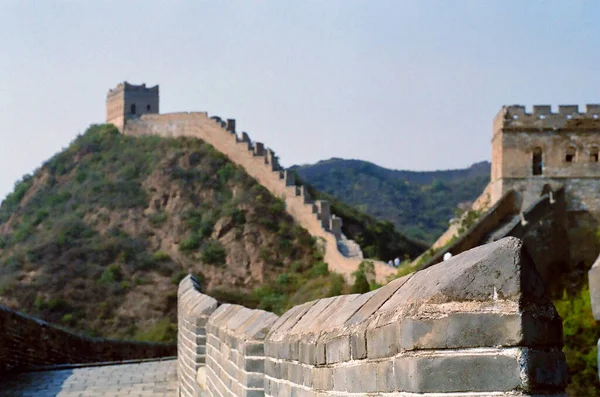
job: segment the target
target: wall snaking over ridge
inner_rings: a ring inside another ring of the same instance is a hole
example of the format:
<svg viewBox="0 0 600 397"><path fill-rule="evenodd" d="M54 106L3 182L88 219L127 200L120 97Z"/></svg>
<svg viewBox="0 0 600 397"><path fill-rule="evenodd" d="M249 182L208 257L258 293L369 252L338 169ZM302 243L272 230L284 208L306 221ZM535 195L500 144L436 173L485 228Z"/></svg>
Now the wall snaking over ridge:
<svg viewBox="0 0 600 397"><path fill-rule="evenodd" d="M252 142L247 133L243 132L240 139L235 131L235 120L228 120L227 124L217 117L209 118L205 112L192 112L194 113L147 114L137 118L127 120L124 130L125 135L156 135L167 137L189 136L199 138L214 146L217 150L228 156L235 163L241 166L253 177L273 194L285 201L286 209L299 224L313 236L324 240L326 249L324 260L329 264L331 270L341 273L349 280L352 274L363 260L362 253L351 257L344 256L338 248L338 244L345 244L341 234L342 219L330 214L330 206L326 200L313 201L304 187L294 185L293 175L281 168L274 153L259 142ZM378 282L385 282L387 276L395 273L395 269L382 261L374 261ZM355 252L355 248L342 251Z"/></svg>
<svg viewBox="0 0 600 397"><path fill-rule="evenodd" d="M295 307L279 317L257 310L250 310L234 305L224 305L213 311L208 320L206 360L208 368L204 392L210 396L334 396L395 396L430 393L436 397L483 396L565 396L566 365L562 347L562 322L546 293L534 265L519 239L510 237L466 252L445 262L395 280L380 289L365 294L346 295L312 301ZM195 295L198 302L207 299L198 290L184 290L184 294ZM185 392L182 387L182 396L200 396Z"/></svg>

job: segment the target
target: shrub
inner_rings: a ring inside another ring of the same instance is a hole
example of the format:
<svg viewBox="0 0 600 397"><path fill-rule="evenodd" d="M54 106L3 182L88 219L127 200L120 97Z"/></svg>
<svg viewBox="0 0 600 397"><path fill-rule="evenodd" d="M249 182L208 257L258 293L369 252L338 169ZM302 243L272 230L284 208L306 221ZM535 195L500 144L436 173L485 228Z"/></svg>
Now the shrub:
<svg viewBox="0 0 600 397"><path fill-rule="evenodd" d="M162 225L166 222L168 218L168 214L164 212L160 211L159 212L153 213L148 216L149 221L152 226L157 227Z"/></svg>
<svg viewBox="0 0 600 397"><path fill-rule="evenodd" d="M235 167L232 163L228 162L220 168L217 172L218 176L219 176L220 180L223 184L227 183L235 171Z"/></svg>
<svg viewBox="0 0 600 397"><path fill-rule="evenodd" d="M163 262L171 260L171 259L170 255L166 252L162 251L158 250L160 251L156 251L152 256L152 260L155 262Z"/></svg>
<svg viewBox="0 0 600 397"><path fill-rule="evenodd" d="M320 261L314 264L311 269L311 277L325 276L329 275L328 264L324 262Z"/></svg>
<svg viewBox="0 0 600 397"><path fill-rule="evenodd" d="M226 251L218 241L214 240L209 240L205 246L202 252L201 258L204 263L215 265L220 265L225 264L226 256Z"/></svg>
<svg viewBox="0 0 600 397"><path fill-rule="evenodd" d="M121 281L122 277L121 267L117 264L110 264L104 271L101 275L99 281L102 283L111 283L115 281Z"/></svg>
<svg viewBox="0 0 600 397"><path fill-rule="evenodd" d="M179 285L179 284L187 274L187 272L183 271L179 271L171 277L171 282L175 285Z"/></svg>
<svg viewBox="0 0 600 397"><path fill-rule="evenodd" d="M600 386L598 379L597 352L597 342L600 336L600 329L592 314L589 286L585 285L580 291L571 296L564 292L562 298L554 301L555 306L563 320L564 350L567 361L569 384L567 388L568 395L579 396L594 396Z"/></svg>
<svg viewBox="0 0 600 397"><path fill-rule="evenodd" d="M74 317L73 319L73 314L69 313L67 314L66 314L61 318L61 322L64 324L69 325L73 323Z"/></svg>
<svg viewBox="0 0 600 397"><path fill-rule="evenodd" d="M195 233L192 233L188 238L182 241L179 245L179 250L185 253L190 253L196 250L200 247L201 243L201 239L199 235Z"/></svg>
<svg viewBox="0 0 600 397"><path fill-rule="evenodd" d="M173 323L167 318L163 318L151 326L146 329L139 329L135 334L135 339L140 341L157 342L170 342L175 341L177 333L177 325Z"/></svg>
<svg viewBox="0 0 600 397"><path fill-rule="evenodd" d="M327 296L331 297L336 296L343 294L345 286L345 282L344 278L341 274L335 273L331 273L330 278L330 287Z"/></svg>

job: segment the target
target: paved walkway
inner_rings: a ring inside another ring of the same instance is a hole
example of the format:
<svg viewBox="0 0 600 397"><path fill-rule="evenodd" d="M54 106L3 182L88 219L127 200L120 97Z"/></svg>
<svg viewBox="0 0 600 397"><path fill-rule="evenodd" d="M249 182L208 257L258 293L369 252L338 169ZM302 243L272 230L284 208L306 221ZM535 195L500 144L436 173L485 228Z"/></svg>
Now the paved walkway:
<svg viewBox="0 0 600 397"><path fill-rule="evenodd" d="M85 367L70 369L12 374L7 377L0 378L0 397L51 397L56 396L65 397L100 396L104 397L113 396L156 396L177 397L177 383L176 360L164 360L129 364Z"/></svg>

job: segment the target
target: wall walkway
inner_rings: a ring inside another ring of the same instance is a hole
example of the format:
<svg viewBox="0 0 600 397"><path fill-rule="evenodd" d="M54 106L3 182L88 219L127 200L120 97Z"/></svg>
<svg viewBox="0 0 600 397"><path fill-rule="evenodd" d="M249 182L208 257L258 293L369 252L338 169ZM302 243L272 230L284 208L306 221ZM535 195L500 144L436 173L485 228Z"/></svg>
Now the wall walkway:
<svg viewBox="0 0 600 397"><path fill-rule="evenodd" d="M520 240L511 237L468 251L445 262L395 280L381 288L366 294L340 296L312 301L293 308L278 318L271 314L234 305L224 305L215 310L211 304L207 328L198 331L207 334L207 377L202 378L203 369L199 367L197 383L209 396L361 396L392 396L429 395L438 397L495 396L565 396L566 365L562 347L562 321L546 294L542 282ZM196 296L195 301L202 302L207 298L194 288L189 277L182 281L180 296ZM199 396L181 388L182 396Z"/></svg>
<svg viewBox="0 0 600 397"><path fill-rule="evenodd" d="M274 153L259 142L253 142L245 131L239 138L235 130L235 119L224 122L218 117L209 118L207 114L202 112L176 113L158 115L144 115L137 119L128 120L124 130L125 135L158 135L164 137L190 136L202 139L226 155L273 194L285 201L287 211L293 216L295 220L313 236L325 240L325 259L331 270L343 274L349 281L351 275L362 261L362 253L349 257L344 256L338 248L338 244L344 244L341 232L342 219L331 214L329 203L324 200L313 201L304 187L294 185L294 176L281 168ZM394 268L381 261L374 261L377 281L385 282L387 277L395 272ZM355 248L342 251L355 252Z"/></svg>

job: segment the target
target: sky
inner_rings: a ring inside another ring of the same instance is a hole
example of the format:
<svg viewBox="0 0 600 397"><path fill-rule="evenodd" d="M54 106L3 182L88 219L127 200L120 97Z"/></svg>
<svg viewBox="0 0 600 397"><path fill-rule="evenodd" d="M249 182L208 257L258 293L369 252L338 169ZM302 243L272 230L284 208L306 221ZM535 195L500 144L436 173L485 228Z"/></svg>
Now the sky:
<svg viewBox="0 0 600 397"><path fill-rule="evenodd" d="M311 163L333 157L362 159L393 169L430 170L466 167L475 162L491 159L491 120L504 104L547 105L600 103L600 1L430 1L332 1L175 1L1 0L0 7L0 200L13 189L13 183L64 148L91 124L104 122L106 92L120 82L159 84L161 113L184 111L206 111L211 115L237 119L238 130L248 131L251 138L275 150L284 166Z"/></svg>

